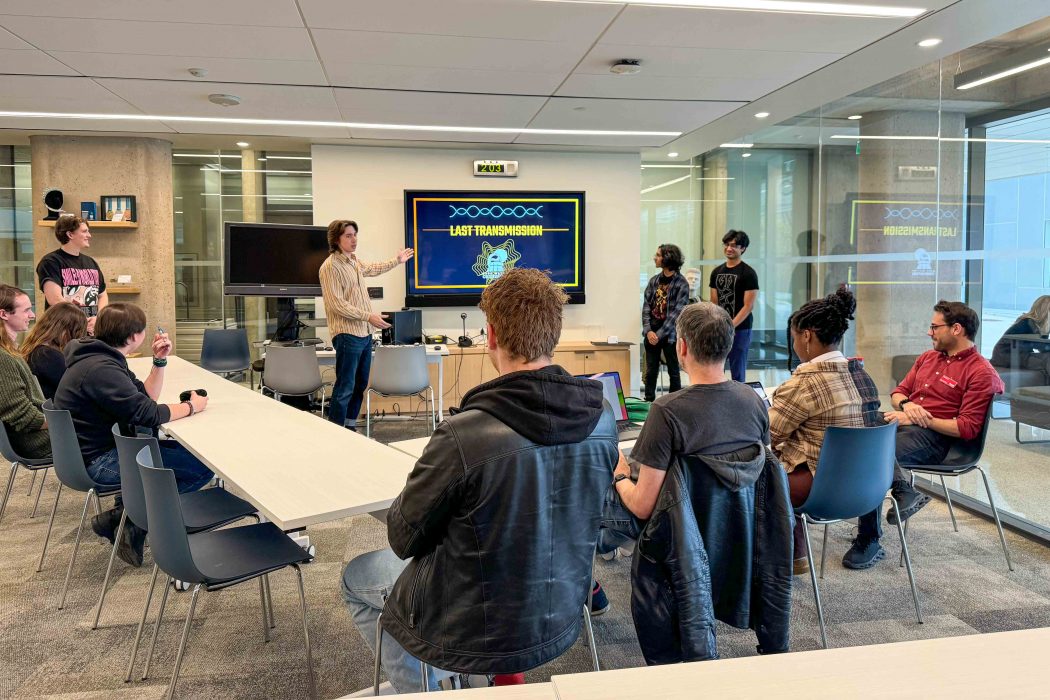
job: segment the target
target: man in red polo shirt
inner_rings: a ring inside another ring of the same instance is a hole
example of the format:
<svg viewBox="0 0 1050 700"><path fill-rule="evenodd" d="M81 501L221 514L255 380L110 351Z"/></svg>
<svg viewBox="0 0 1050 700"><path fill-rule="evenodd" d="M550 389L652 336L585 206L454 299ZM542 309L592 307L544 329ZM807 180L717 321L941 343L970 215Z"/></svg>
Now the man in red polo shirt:
<svg viewBox="0 0 1050 700"><path fill-rule="evenodd" d="M940 464L956 440L970 440L979 436L993 395L1004 392L1004 384L987 359L979 354L973 343L979 324L978 314L963 303L940 300L935 306L928 332L934 348L920 355L900 385L893 390L891 398L894 410L885 414L885 421L897 421L899 425L896 441L896 465L892 493L897 502L902 520L907 520L930 501L930 497L915 490L901 464ZM879 542L882 533L880 520L881 508L859 519L857 537L843 559L843 566L853 569L868 569L886 555ZM887 513L887 522L896 525L898 513L892 506Z"/></svg>

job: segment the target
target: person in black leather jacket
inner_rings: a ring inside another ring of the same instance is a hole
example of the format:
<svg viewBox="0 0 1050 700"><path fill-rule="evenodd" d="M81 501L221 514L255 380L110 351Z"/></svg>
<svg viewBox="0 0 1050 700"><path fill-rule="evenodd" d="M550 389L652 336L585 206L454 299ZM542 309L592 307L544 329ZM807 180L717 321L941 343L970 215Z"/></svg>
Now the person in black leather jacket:
<svg viewBox="0 0 1050 700"><path fill-rule="evenodd" d="M417 692L421 686L419 659L435 668L460 673L520 673L558 657L577 640L591 581L591 567L605 498L619 454L614 416L604 409L600 382L574 378L550 360L560 334L565 294L538 270L514 269L486 287L480 306L487 316L488 352L500 376L466 393L460 409L439 425L386 517L391 549L361 555L345 566L342 594L365 641L374 646L378 615L385 633L381 660L393 687L400 692ZM436 688L434 673L427 683Z"/></svg>
<svg viewBox="0 0 1050 700"><path fill-rule="evenodd" d="M630 456L639 466L635 476L625 459L618 462L614 482L620 501L633 515L647 522L639 538L632 565L632 612L645 662L654 664L717 658L715 619L757 631L761 653L787 651L791 592L793 519L784 472L765 447L769 442L769 419L764 403L747 384L726 380L723 367L735 334L726 310L704 301L686 307L678 318L677 353L693 385L655 401Z"/></svg>

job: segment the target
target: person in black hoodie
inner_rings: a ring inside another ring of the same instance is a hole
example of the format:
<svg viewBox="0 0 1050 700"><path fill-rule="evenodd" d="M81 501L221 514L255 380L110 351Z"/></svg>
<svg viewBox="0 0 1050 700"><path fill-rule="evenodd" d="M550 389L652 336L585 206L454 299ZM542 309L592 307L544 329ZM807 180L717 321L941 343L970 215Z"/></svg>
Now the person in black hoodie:
<svg viewBox="0 0 1050 700"><path fill-rule="evenodd" d="M605 497L618 456L616 425L611 410L606 410L600 382L574 378L550 359L560 335L565 294L539 270L514 268L485 289L480 305L487 318L488 353L500 376L467 392L459 409L439 425L386 516L390 549L360 555L345 567L341 592L365 641L374 646L377 619L381 611L384 636L381 660L393 687L402 693L421 689L420 660L437 669L460 673L519 673L555 659L577 640L591 580L591 566ZM436 688L433 670L427 684Z"/></svg>
<svg viewBox="0 0 1050 700"><path fill-rule="evenodd" d="M95 327L95 337L72 340L65 348L66 368L54 396L55 408L70 411L88 473L98 483L116 484L120 483L119 462L111 427L117 423L125 433L139 427L154 429L165 423L194 415L207 407L207 398L194 392L187 402L160 405L156 401L163 387L164 371L172 346L166 333L155 333L152 343L153 367L145 382L138 380L128 367L126 357L138 349L145 339L146 317L142 309L131 303L114 303L100 310ZM214 474L185 448L175 441L160 441L165 468L173 469L180 492L197 491L211 481ZM134 566L141 565L145 532L128 521L117 555ZM93 518L92 527L96 534L112 541L122 513L122 506L118 496L116 507Z"/></svg>

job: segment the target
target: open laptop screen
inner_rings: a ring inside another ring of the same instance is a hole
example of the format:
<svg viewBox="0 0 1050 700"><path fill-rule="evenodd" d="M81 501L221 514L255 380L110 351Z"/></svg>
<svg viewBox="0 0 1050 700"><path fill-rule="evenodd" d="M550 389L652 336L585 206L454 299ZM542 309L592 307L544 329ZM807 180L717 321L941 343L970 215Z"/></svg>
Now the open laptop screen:
<svg viewBox="0 0 1050 700"><path fill-rule="evenodd" d="M594 379L601 382L603 387L603 394L605 399L613 408L615 416L617 421L627 421L628 417L625 398L619 373L614 371L588 375L576 375L580 378Z"/></svg>

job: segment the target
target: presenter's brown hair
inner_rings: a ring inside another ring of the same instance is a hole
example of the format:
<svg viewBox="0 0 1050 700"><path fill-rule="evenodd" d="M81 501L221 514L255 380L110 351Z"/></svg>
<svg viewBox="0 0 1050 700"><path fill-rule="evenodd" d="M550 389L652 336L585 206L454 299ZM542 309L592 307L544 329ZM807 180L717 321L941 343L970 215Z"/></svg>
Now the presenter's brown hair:
<svg viewBox="0 0 1050 700"><path fill-rule="evenodd" d="M564 304L568 302L568 296L562 289L553 283L547 275L536 269L516 268L506 272L484 289L479 306L491 325L498 344L516 358L531 362L541 357L551 357L561 334Z"/></svg>
<svg viewBox="0 0 1050 700"><path fill-rule="evenodd" d="M359 230L357 223L352 220L334 220L328 225L327 232L327 240L331 254L339 251L339 239L347 226L351 226L356 234Z"/></svg>

